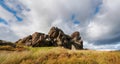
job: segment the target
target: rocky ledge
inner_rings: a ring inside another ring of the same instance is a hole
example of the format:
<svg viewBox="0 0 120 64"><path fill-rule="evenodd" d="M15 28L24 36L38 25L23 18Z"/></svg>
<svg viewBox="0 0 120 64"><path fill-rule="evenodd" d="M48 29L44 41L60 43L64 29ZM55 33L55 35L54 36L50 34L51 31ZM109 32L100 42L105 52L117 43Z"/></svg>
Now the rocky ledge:
<svg viewBox="0 0 120 64"><path fill-rule="evenodd" d="M56 27L52 27L49 32L48 34L47 34L36 32L31 35L28 36L22 39L18 39L20 40L16 41L16 44L22 44L26 46L39 47L44 47L53 46L57 47L58 46L70 49L83 49L83 42L80 36L80 33L77 31L72 34L73 35L68 35L66 34L60 29Z"/></svg>

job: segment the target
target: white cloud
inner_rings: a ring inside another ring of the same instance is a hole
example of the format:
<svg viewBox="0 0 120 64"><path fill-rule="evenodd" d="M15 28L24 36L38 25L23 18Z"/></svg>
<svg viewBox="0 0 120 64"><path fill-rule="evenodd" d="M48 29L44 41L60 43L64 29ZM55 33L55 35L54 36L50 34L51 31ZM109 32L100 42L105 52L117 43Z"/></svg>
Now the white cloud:
<svg viewBox="0 0 120 64"><path fill-rule="evenodd" d="M6 21L10 21L8 20L13 18L14 19L12 14L7 11L2 7L0 5L0 18L6 19Z"/></svg>
<svg viewBox="0 0 120 64"><path fill-rule="evenodd" d="M9 28L9 26L4 25L6 24L1 24L0 22L0 39L10 41L16 41L18 39L20 38Z"/></svg>
<svg viewBox="0 0 120 64"><path fill-rule="evenodd" d="M114 44L112 43L116 44L114 43L119 43L120 32L119 34L120 30L119 31L120 23L120 17L119 19L120 15L119 11L120 9L120 1L118 0L113 0L115 1L111 0L104 0L103 3L103 4L100 11L93 19L89 25L87 29L87 34L85 34L89 36L86 36L89 38L87 39L94 41L97 45L99 41L99 44Z"/></svg>
<svg viewBox="0 0 120 64"><path fill-rule="evenodd" d="M30 32L40 31L38 32L43 32L47 33L51 26L57 26L63 29L65 32L70 33L76 30L78 30L75 26L71 20L71 16L74 14L76 15L76 19L80 21L81 25L79 25L82 29L82 27L85 28L82 26L86 26L89 22L88 20L92 17L90 16L93 15L96 7L97 7L98 4L99 6L100 1L96 0L98 1L94 0L75 0L77 1L69 0L49 0L51 1L39 0L31 1L27 0L23 0L20 2L23 2L27 7L31 9L31 10L28 14L28 19L30 20L27 22L31 24L27 25L27 27L32 28L28 30L30 30ZM22 33L22 31L19 32Z"/></svg>
<svg viewBox="0 0 120 64"><path fill-rule="evenodd" d="M75 31L80 31L81 33L81 35L85 41L85 47L91 48L95 48L97 47L93 44L97 44L97 43L102 45L105 44L114 44L114 42L119 42L119 40L115 40L119 38L120 36L120 30L118 29L120 24L120 12L119 14L120 6L120 1L118 0L96 0L57 0L47 0L49 1L41 0L18 0L20 1L15 1L16 3L16 4L20 4L22 5L22 9L26 9L22 11L21 11L18 9L13 5L15 3L12 3L12 6L9 2L7 5L8 5L15 10L21 12L17 14L24 19L22 22L17 22L16 18L13 15L13 14L7 11L0 6L0 17L8 21L9 25L8 27L4 26L6 30L10 30L10 32L8 33L4 30L4 32L1 32L0 33L1 34L5 34L3 33L9 34L11 33L13 35L10 35L12 37L9 37L5 40L9 40L14 41L18 39L10 39L13 38L13 36L16 37L21 38L27 35L31 34L36 31L41 32L48 33L49 30L51 26L57 26L64 30L66 34L67 33L70 34ZM75 15L75 20L79 21L81 23L79 24L73 24L74 20L71 20L72 15ZM100 6L100 10L97 12L96 13L96 9L99 5ZM29 12L25 10L28 8L31 10ZM0 32L3 28L3 24L0 28ZM97 48L104 48L105 46L100 46ZM4 35L0 36L1 39L5 37L2 36ZM111 47L113 46L106 46L107 48ZM115 47L117 45L118 47L117 43L115 43ZM14 1L15 0L11 0L12 1ZM7 1L8 2L9 0ZM110 41L112 42L109 42Z"/></svg>

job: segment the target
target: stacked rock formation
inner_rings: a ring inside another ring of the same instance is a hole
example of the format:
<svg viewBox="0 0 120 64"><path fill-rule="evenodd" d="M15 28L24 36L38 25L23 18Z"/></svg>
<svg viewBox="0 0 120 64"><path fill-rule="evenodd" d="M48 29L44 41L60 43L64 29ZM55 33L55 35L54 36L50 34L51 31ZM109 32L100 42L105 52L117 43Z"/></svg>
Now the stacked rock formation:
<svg viewBox="0 0 120 64"><path fill-rule="evenodd" d="M81 40L80 33L76 31L77 32L74 32L71 36L67 35L60 29L56 27L52 27L49 32L48 35L47 35L43 33L35 32L35 33L24 38L17 41L16 43L18 44L22 44L27 46L40 47L56 46L60 46L66 48L71 49L75 48L73 49L83 49L83 41Z"/></svg>

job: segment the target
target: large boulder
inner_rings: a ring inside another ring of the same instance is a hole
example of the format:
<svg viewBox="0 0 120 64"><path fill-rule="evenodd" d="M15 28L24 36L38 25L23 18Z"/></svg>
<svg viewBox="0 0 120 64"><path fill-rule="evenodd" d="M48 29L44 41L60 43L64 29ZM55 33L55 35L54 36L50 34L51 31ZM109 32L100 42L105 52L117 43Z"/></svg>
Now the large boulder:
<svg viewBox="0 0 120 64"><path fill-rule="evenodd" d="M20 39L14 43L18 44L22 44L27 46L31 46L32 42L31 43L32 36L30 34L29 36L22 38L24 39Z"/></svg>
<svg viewBox="0 0 120 64"><path fill-rule="evenodd" d="M33 34L26 37L17 41L16 43L18 44L22 44L28 46L38 47L47 46L52 46L51 41L47 40L50 38L48 36L42 33L37 32L33 33Z"/></svg>
<svg viewBox="0 0 120 64"><path fill-rule="evenodd" d="M17 41L16 43L21 43L27 46L39 47L50 46L60 46L65 48L72 49L74 47L76 49L83 49L83 41L81 40L80 33L76 31L77 32L75 32L70 36L66 34L60 29L56 27L52 27L48 33L48 35L47 35L43 33L36 32L31 35L28 36L24 38Z"/></svg>
<svg viewBox="0 0 120 64"><path fill-rule="evenodd" d="M43 33L34 32L36 33L32 34L32 46L34 47L38 47L51 46L53 45L51 40L49 36Z"/></svg>
<svg viewBox="0 0 120 64"><path fill-rule="evenodd" d="M60 29L56 27L52 27L48 33L48 35L52 38L57 38L59 36L64 35L64 32Z"/></svg>
<svg viewBox="0 0 120 64"><path fill-rule="evenodd" d="M32 35L32 41L31 39L32 43L32 46L39 46L41 45L39 44L44 45L43 41L45 38L45 34L36 32L33 34Z"/></svg>
<svg viewBox="0 0 120 64"><path fill-rule="evenodd" d="M49 32L48 34L51 39L52 39L55 44L56 42L56 46L62 46L62 40L61 40L63 35L64 35L63 31L60 29L56 27L52 27Z"/></svg>
<svg viewBox="0 0 120 64"><path fill-rule="evenodd" d="M80 36L80 33L77 31L75 32L71 35L73 43L72 45L77 49L83 49L83 41Z"/></svg>
<svg viewBox="0 0 120 64"><path fill-rule="evenodd" d="M71 37L65 34L64 33L62 30L56 27L52 27L49 32L48 34L51 39L53 39L54 44L56 44L56 46L61 46L67 48L71 48L70 44L72 43L70 41Z"/></svg>

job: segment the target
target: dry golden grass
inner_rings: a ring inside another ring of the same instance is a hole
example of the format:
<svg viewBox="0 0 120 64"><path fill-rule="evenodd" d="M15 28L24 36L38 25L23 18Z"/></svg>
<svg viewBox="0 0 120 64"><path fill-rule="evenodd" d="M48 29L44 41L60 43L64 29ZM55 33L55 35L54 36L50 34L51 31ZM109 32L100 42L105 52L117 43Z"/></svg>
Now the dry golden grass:
<svg viewBox="0 0 120 64"><path fill-rule="evenodd" d="M0 50L12 51L16 50L15 49L14 47L7 45L5 46L0 46Z"/></svg>
<svg viewBox="0 0 120 64"><path fill-rule="evenodd" d="M28 50L20 51L0 51L0 64L120 64L120 51L101 51L85 50L70 50L58 47L38 47L34 48L30 47L24 47Z"/></svg>

